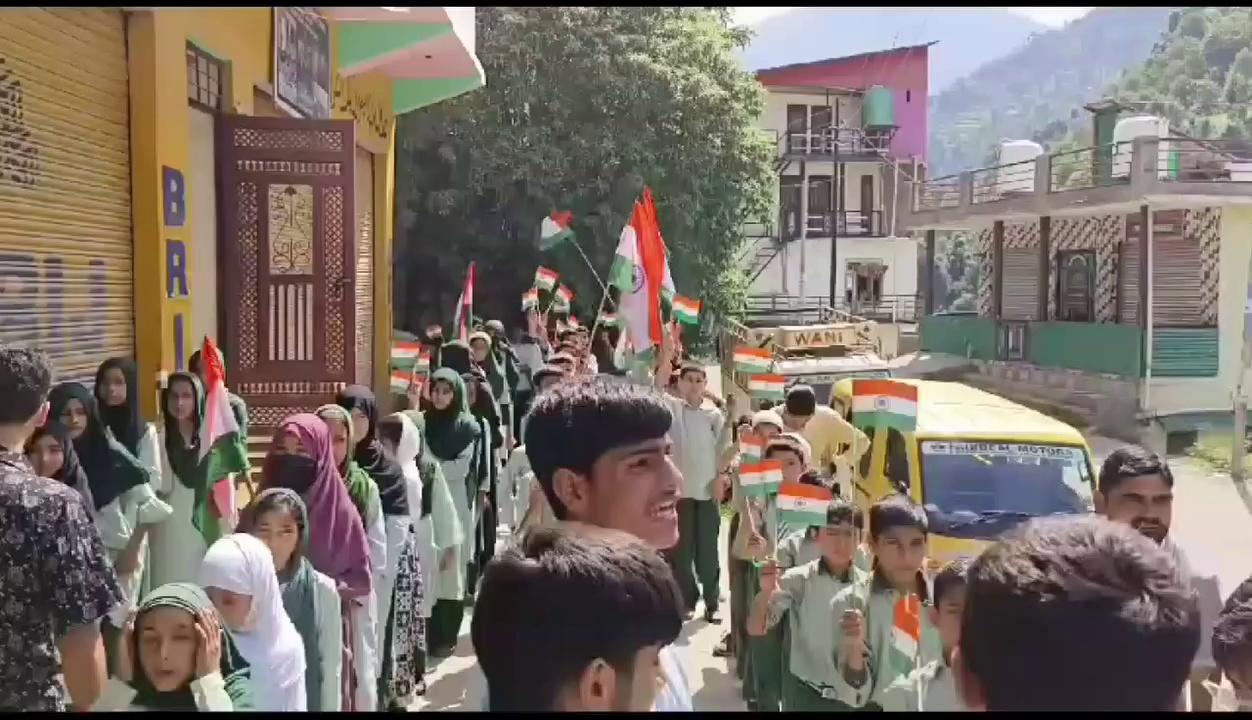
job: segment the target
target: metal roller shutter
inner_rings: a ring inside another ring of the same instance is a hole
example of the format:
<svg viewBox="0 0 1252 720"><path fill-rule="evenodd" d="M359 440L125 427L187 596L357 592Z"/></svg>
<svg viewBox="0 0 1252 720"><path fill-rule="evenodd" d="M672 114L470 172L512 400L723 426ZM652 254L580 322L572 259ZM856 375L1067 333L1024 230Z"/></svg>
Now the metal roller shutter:
<svg viewBox="0 0 1252 720"><path fill-rule="evenodd" d="M59 380L92 380L98 363L111 355L133 356L134 348L129 132L128 127L128 75L124 19L121 10L102 8L80 9L28 8L3 10L0 25L0 342L41 348L53 356Z"/></svg>
<svg viewBox="0 0 1252 720"><path fill-rule="evenodd" d="M355 259L355 280L356 382L370 388L373 384L372 372L373 364L373 295L374 291L373 242L374 228L373 155L358 147L355 158L355 205L357 220L357 241Z"/></svg>
<svg viewBox="0 0 1252 720"><path fill-rule="evenodd" d="M1199 244L1193 239L1162 239L1159 235L1153 237L1153 326L1171 326L1194 327L1204 325L1200 314L1201 283Z"/></svg>
<svg viewBox="0 0 1252 720"><path fill-rule="evenodd" d="M1003 319L1024 320L1037 320L1039 270L1039 248L1012 248L1004 247L1003 252L1003 285L1001 315Z"/></svg>
<svg viewBox="0 0 1252 720"><path fill-rule="evenodd" d="M1134 325L1139 324L1140 293L1140 272L1139 263L1140 251L1138 238L1128 238L1121 246L1121 255L1119 269L1118 301L1119 309L1118 313L1119 323Z"/></svg>

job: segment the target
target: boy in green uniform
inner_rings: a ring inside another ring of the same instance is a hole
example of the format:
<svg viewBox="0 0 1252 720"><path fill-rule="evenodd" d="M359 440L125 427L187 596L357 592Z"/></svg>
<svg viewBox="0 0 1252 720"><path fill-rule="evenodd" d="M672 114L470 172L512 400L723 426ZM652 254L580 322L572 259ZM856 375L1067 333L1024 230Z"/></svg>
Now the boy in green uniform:
<svg viewBox="0 0 1252 720"><path fill-rule="evenodd" d="M820 555L815 559L787 570L780 579L778 565L769 562L761 570L762 590L754 602L749 621L749 634L761 636L780 623L785 614L789 619L789 649L787 665L783 672L783 711L848 710L848 706L836 699L831 679L838 673L835 663L837 643L831 604L838 593L864 577L864 573L853 566L853 557L859 543L862 523L860 511L845 500L835 499L827 506L825 526L819 528L811 543Z"/></svg>
<svg viewBox="0 0 1252 720"><path fill-rule="evenodd" d="M943 658L933 661L892 683L882 694L881 703L883 710L888 712L903 711L962 711L966 709L957 696L951 665L952 652L959 643L961 620L965 605L966 577L973 558L962 558L946 564L935 577L933 583L934 606L928 609L932 624L936 627L942 644Z"/></svg>
<svg viewBox="0 0 1252 720"><path fill-rule="evenodd" d="M874 557L873 570L867 578L844 590L835 598L832 609L839 626L838 671L833 681L836 698L854 708L882 705L881 695L897 679L907 675L925 663L941 657L941 642L922 606L927 602L927 584L921 570L926 551L927 519L924 510L907 496L896 494L874 503L869 512L870 547Z"/></svg>
<svg viewBox="0 0 1252 720"><path fill-rule="evenodd" d="M731 537L728 547L731 558L728 566L730 583L732 625L728 651L735 656L736 673L741 681L746 677L748 649L746 627L749 606L755 591L756 577L755 561L763 559L765 551L763 532L756 514L749 510L750 500L744 495L738 474L738 466L748 461L741 457L732 474L732 488L731 507L736 512L730 528ZM740 440L749 439L767 443L782 430L782 419L776 412L767 410L755 413ZM745 682L745 700L747 695Z"/></svg>
<svg viewBox="0 0 1252 720"><path fill-rule="evenodd" d="M744 684L745 699L750 710L777 712L781 709L783 672L786 665L785 657L787 624L778 623L761 636L749 636L747 644L749 654ZM808 468L809 450L806 440L794 434L782 434L771 439L766 447L763 459L780 461L784 483L798 482ZM763 500L755 499L748 501L749 513L753 519L753 527L761 538L753 547L764 549L757 557L777 557L777 546L788 537L786 528L779 525L774 499ZM748 597L756 597L761 590L760 573L754 565L747 581ZM784 571L790 566L780 566Z"/></svg>

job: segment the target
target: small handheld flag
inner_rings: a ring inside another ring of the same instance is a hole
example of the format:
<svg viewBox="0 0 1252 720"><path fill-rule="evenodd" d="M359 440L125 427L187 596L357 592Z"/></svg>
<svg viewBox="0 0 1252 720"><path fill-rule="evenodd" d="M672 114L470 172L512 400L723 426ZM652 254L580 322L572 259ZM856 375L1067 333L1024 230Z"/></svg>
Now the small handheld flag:
<svg viewBox="0 0 1252 720"><path fill-rule="evenodd" d="M573 217L571 212L553 212L541 222L539 246L541 250L547 250L574 236L570 227Z"/></svg>
<svg viewBox="0 0 1252 720"><path fill-rule="evenodd" d="M782 463L776 460L766 460L757 463L741 465L739 474L741 486L746 497L765 497L777 492L783 480ZM825 511L823 507L823 520Z"/></svg>
<svg viewBox="0 0 1252 720"><path fill-rule="evenodd" d="M612 312L603 312L599 317L599 325L605 327L616 327L618 324L618 316Z"/></svg>
<svg viewBox="0 0 1252 720"><path fill-rule="evenodd" d="M739 441L739 445L741 457L744 463L754 463L759 461L763 456L765 443L762 439L754 437L744 437Z"/></svg>
<svg viewBox="0 0 1252 720"><path fill-rule="evenodd" d="M917 595L910 593L898 597L894 606L891 638L890 657L892 665L902 674L910 673L915 669L920 645L921 625L921 602Z"/></svg>
<svg viewBox="0 0 1252 720"><path fill-rule="evenodd" d="M522 310L524 311L532 309L537 307L539 302L538 289L532 288L522 294Z"/></svg>
<svg viewBox="0 0 1252 720"><path fill-rule="evenodd" d="M673 299L672 304L674 319L683 324L691 325L695 325L699 323L699 314L701 305L700 301L687 298L675 295Z"/></svg>
<svg viewBox="0 0 1252 720"><path fill-rule="evenodd" d="M401 394L405 393L413 379L413 373L406 371L392 371L390 378L390 384L392 391Z"/></svg>
<svg viewBox="0 0 1252 720"><path fill-rule="evenodd" d="M783 400L785 392L785 378L778 375L761 374L749 377L749 393L752 398L764 400Z"/></svg>
<svg viewBox="0 0 1252 720"><path fill-rule="evenodd" d="M772 369L774 357L771 351L766 349L742 346L734 348L733 357L735 371L753 374L767 373Z"/></svg>
<svg viewBox="0 0 1252 720"><path fill-rule="evenodd" d="M541 266L536 269L534 284L536 288L549 291L553 290L560 275L555 271Z"/></svg>
<svg viewBox="0 0 1252 720"><path fill-rule="evenodd" d="M559 309L568 309L574 297L574 293L563 284L558 287L554 293L552 302L554 306Z"/></svg>
<svg viewBox="0 0 1252 720"><path fill-rule="evenodd" d="M783 483L779 486L776 502L779 523L793 527L804 526L824 526L826 522L826 510L833 497L832 492L826 488L802 483Z"/></svg>
<svg viewBox="0 0 1252 720"><path fill-rule="evenodd" d="M862 428L877 427L885 427L904 432L912 432L916 427L918 400L918 388L914 385L890 380L870 379L854 379L852 385L852 420L855 425Z"/></svg>

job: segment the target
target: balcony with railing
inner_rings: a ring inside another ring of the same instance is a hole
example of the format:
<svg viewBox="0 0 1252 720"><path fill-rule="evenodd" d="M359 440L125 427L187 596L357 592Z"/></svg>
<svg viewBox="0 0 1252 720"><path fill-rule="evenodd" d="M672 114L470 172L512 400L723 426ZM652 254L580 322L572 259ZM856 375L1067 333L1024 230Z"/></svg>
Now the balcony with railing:
<svg viewBox="0 0 1252 720"><path fill-rule="evenodd" d="M779 154L787 158L832 161L837 159L851 161L871 161L886 157L893 135L892 131L867 131L857 128L841 128L829 127L812 130L788 130L779 134Z"/></svg>
<svg viewBox="0 0 1252 720"><path fill-rule="evenodd" d="M912 203L905 202L899 226L904 229L974 225L999 217L1054 215L1059 211L1091 209L1104 205L1135 204L1147 196L1157 197L1166 195L1252 197L1252 143L1243 140L1141 137L1128 142L1110 143L1043 155L1036 159L963 172L912 184Z"/></svg>
<svg viewBox="0 0 1252 720"><path fill-rule="evenodd" d="M838 237L886 237L888 228L884 219L886 214L881 210L862 211L858 210L842 210L838 212L808 213L806 227L806 236L812 238L827 238L832 236L832 230L838 225ZM794 209L783 211L781 225L784 239L790 240L799 239L799 211Z"/></svg>

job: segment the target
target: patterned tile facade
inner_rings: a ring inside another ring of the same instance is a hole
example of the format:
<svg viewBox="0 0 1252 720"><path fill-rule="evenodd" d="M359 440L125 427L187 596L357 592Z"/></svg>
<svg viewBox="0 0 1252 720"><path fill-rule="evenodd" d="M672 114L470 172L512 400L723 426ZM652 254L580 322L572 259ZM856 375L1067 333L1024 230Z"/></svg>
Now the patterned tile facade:
<svg viewBox="0 0 1252 720"><path fill-rule="evenodd" d="M994 317L993 288L994 262L992 242L993 232L991 228L983 228L974 233L976 252L978 253L979 265L978 275L979 281L977 304L979 317Z"/></svg>
<svg viewBox="0 0 1252 720"><path fill-rule="evenodd" d="M1204 323L1216 325L1218 319L1221 211L1221 207L1206 207L1198 210L1188 210L1185 217L1184 226L1185 237L1196 239L1200 247L1200 272L1201 290L1199 314Z"/></svg>

